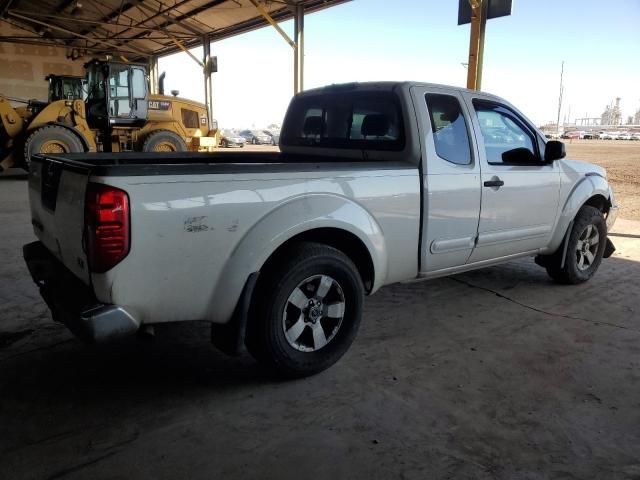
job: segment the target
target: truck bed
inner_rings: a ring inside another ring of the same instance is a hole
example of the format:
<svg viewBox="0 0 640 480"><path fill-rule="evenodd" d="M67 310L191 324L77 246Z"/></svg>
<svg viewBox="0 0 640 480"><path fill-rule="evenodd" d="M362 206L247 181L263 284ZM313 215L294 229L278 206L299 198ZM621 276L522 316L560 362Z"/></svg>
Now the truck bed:
<svg viewBox="0 0 640 480"><path fill-rule="evenodd" d="M46 159L64 163L66 169L87 172L97 176L132 176L221 173L234 173L242 165L241 171L247 173L253 170L249 165L253 165L256 171L285 171L291 169L291 164L296 164L296 171L318 170L322 164L332 163L332 169L340 169L340 163L345 164L345 168L350 168L349 164L368 162L373 161L359 157L344 157L316 155L305 155L276 152L248 152L244 153L226 152L180 152L170 153L142 152L107 153L85 153L51 154L35 154L32 161L39 162ZM375 161L377 168L395 168L406 162Z"/></svg>

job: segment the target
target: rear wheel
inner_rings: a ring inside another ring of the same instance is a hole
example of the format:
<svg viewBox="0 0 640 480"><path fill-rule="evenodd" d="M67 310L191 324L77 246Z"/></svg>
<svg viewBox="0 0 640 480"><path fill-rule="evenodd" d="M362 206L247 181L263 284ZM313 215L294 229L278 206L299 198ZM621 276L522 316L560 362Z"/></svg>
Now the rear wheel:
<svg viewBox="0 0 640 480"><path fill-rule="evenodd" d="M286 259L265 272L259 283L256 300L253 306L247 336L247 347L254 357L279 374L290 377L308 376L328 368L343 356L355 338L361 318L364 290L358 270L348 257L336 249L316 243L301 243L288 252Z"/></svg>
<svg viewBox="0 0 640 480"><path fill-rule="evenodd" d="M84 146L79 136L68 129L64 127L56 125L47 125L36 130L29 136L25 142L24 149L24 168L29 171L31 160L31 155L38 153L50 154L63 153L76 153L84 151Z"/></svg>
<svg viewBox="0 0 640 480"><path fill-rule="evenodd" d="M221 145L221 147L226 148L229 146L226 140L222 140Z"/></svg>
<svg viewBox="0 0 640 480"><path fill-rule="evenodd" d="M581 208L576 216L567 245L567 252L563 267L561 252L546 259L545 267L551 278L560 283L569 284L578 284L589 280L595 273L599 267L606 247L607 232L606 223L601 211L594 207L586 205Z"/></svg>
<svg viewBox="0 0 640 480"><path fill-rule="evenodd" d="M142 149L143 152L182 152L187 151L187 147L185 141L176 133L166 130L159 130L148 135L144 142Z"/></svg>

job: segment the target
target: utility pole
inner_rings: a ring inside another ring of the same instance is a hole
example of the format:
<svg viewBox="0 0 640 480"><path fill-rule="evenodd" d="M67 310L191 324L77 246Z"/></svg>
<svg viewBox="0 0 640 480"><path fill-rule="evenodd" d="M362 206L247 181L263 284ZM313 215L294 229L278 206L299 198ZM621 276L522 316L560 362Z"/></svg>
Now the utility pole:
<svg viewBox="0 0 640 480"><path fill-rule="evenodd" d="M563 77L564 61L562 61L561 68L560 82L559 93L558 105L557 120L557 134L561 133L560 132L560 116L562 104L563 94Z"/></svg>

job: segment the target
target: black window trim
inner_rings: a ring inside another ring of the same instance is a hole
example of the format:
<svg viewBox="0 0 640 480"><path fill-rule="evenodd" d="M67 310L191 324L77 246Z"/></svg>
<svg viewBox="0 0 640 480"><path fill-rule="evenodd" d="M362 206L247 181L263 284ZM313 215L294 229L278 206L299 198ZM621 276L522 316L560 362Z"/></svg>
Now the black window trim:
<svg viewBox="0 0 640 480"><path fill-rule="evenodd" d="M438 154L435 144L435 137L434 140L434 147L436 151L436 155L441 159L449 163L450 164L465 168L474 167L476 160L473 147L473 135L470 126L471 119L466 116L466 114L462 99L456 95L448 93L442 93L434 91L427 91L424 96L425 98L425 102L429 116L429 120L431 124L431 129L432 133L436 133L433 130L435 123L433 117L427 98L428 95L447 96L453 98L457 101L460 108L460 112L463 118L467 132L467 138L469 150L469 154L470 162L466 164L459 164L446 159Z"/></svg>
<svg viewBox="0 0 640 480"><path fill-rule="evenodd" d="M478 109L478 104L483 104L495 108L505 110L498 113L506 113L506 116L523 129L529 135L535 150L534 155L537 157L538 161L534 163L513 165L508 163L500 162L490 162L487 158L487 163L491 165L504 166L543 166L548 164L540 155L540 149L537 132L516 112L511 108L504 104L493 100L488 100L480 97L476 97L471 100L477 117ZM483 148L484 146L484 137L480 129L480 134L483 140ZM485 148L485 159L486 157L486 146Z"/></svg>

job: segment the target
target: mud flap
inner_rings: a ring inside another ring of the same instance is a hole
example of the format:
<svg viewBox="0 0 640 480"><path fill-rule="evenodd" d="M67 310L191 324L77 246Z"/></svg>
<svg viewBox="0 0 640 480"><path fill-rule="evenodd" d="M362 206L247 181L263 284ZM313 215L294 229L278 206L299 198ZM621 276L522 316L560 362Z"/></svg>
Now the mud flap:
<svg viewBox="0 0 640 480"><path fill-rule="evenodd" d="M607 237L606 244L603 256L603 258L608 258L617 250L611 240Z"/></svg>
<svg viewBox="0 0 640 480"><path fill-rule="evenodd" d="M245 285L232 317L230 321L226 324L212 324L211 337L212 343L220 350L228 355L234 356L242 354L245 350L245 340L248 317L254 290L260 272L254 272L249 277Z"/></svg>

